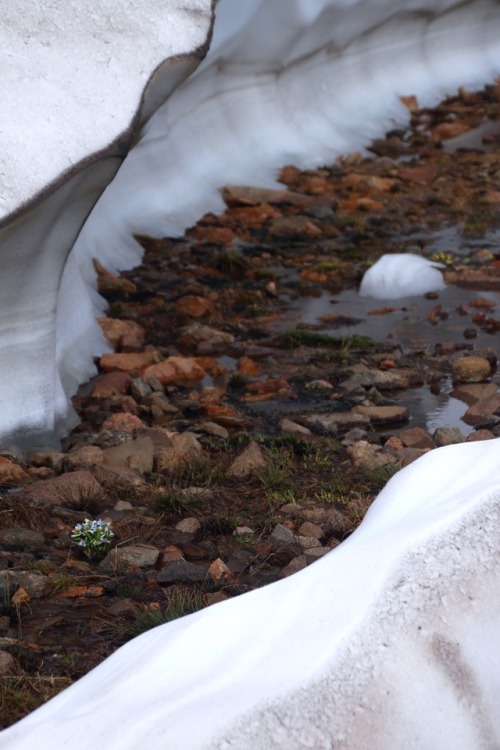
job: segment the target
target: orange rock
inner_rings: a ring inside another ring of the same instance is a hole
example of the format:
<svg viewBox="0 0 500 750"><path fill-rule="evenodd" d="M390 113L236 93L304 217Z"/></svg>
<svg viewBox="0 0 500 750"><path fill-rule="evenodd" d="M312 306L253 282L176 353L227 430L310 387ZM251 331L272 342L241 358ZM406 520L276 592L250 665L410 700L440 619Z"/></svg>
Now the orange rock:
<svg viewBox="0 0 500 750"><path fill-rule="evenodd" d="M96 398L104 398L117 395L123 395L128 392L132 378L127 372L113 371L100 376L94 385L92 395Z"/></svg>
<svg viewBox="0 0 500 750"><path fill-rule="evenodd" d="M193 233L193 237L199 242L218 245L228 246L236 239L237 235L228 227L220 227L200 225L194 228Z"/></svg>
<svg viewBox="0 0 500 750"><path fill-rule="evenodd" d="M108 353L103 355L100 360L100 367L105 372L110 372L117 371L126 372L141 371L155 362L157 358L157 352L152 351L137 353Z"/></svg>
<svg viewBox="0 0 500 750"><path fill-rule="evenodd" d="M93 263L97 276L97 281L98 291L103 293L111 291L115 292L119 292L123 294L132 294L136 292L136 286L130 281L124 278L116 276L102 265L98 260L94 258Z"/></svg>
<svg viewBox="0 0 500 750"><path fill-rule="evenodd" d="M202 412L205 417L215 418L220 416L233 417L241 417L241 414L234 409L230 407L213 404L204 404L202 408Z"/></svg>
<svg viewBox="0 0 500 750"><path fill-rule="evenodd" d="M443 122L438 125L432 130L431 139L433 142L437 142L457 137L469 131L470 130L470 126L463 122L456 121L452 122Z"/></svg>
<svg viewBox="0 0 500 750"><path fill-rule="evenodd" d="M396 366L396 362L392 359L387 358L383 360L379 363L379 368L383 370L394 369Z"/></svg>
<svg viewBox="0 0 500 750"><path fill-rule="evenodd" d="M104 593L104 587L97 585L89 585L91 586L82 585L80 586L71 586L61 592L59 596L67 598L78 598L82 597L93 598L102 596Z"/></svg>
<svg viewBox="0 0 500 750"><path fill-rule="evenodd" d="M98 322L107 340L115 351L132 352L142 351L145 341L145 329L135 321L109 318L99 318Z"/></svg>
<svg viewBox="0 0 500 750"><path fill-rule="evenodd" d="M177 300L174 305L177 311L185 315L196 318L202 317L208 314L212 307L211 302L204 297L191 295L187 295Z"/></svg>
<svg viewBox="0 0 500 750"><path fill-rule="evenodd" d="M176 356L172 356L157 364L147 367L144 373L144 378L148 380L155 376L162 385L177 381L194 381L201 380L206 375L205 371L197 362L194 358Z"/></svg>
<svg viewBox="0 0 500 750"><path fill-rule="evenodd" d="M127 432L131 432L136 429L141 429L145 427L144 423L136 416L129 413L122 412L114 414L107 418L102 426L102 429L106 429L121 430Z"/></svg>
<svg viewBox="0 0 500 750"><path fill-rule="evenodd" d="M211 577L214 582L217 583L224 580L227 580L233 577L233 575L231 571L223 561L219 558L218 558L212 562L208 569L208 573Z"/></svg>
<svg viewBox="0 0 500 750"><path fill-rule="evenodd" d="M195 362L205 371L209 373L213 378L217 378L222 376L227 372L227 368L222 365L216 360L212 357L205 356L195 357Z"/></svg>
<svg viewBox="0 0 500 750"><path fill-rule="evenodd" d="M249 357L243 356L238 360L237 367L240 373L245 376L252 377L257 377L261 375L262 369L259 364Z"/></svg>
<svg viewBox="0 0 500 750"><path fill-rule="evenodd" d="M408 96L399 96L400 100L409 111L412 114L416 114L419 110L418 98L412 94Z"/></svg>
<svg viewBox="0 0 500 750"><path fill-rule="evenodd" d="M232 208L230 211L230 217L239 221L245 225L254 226L260 226L269 220L280 216L280 212L267 203L263 203L255 206Z"/></svg>
<svg viewBox="0 0 500 750"><path fill-rule="evenodd" d="M398 171L398 176L404 181L419 184L429 184L437 177L437 167L433 162L422 166L401 168Z"/></svg>
<svg viewBox="0 0 500 750"><path fill-rule="evenodd" d="M268 379L264 381L260 381L253 383L251 383L246 386L246 390L255 393L278 393L284 390L289 390L291 387L287 380L283 378L279 378L277 379Z"/></svg>
<svg viewBox="0 0 500 750"><path fill-rule="evenodd" d="M23 484L29 480L29 475L23 468L6 457L0 456L0 485Z"/></svg>
<svg viewBox="0 0 500 750"><path fill-rule="evenodd" d="M325 283L328 279L327 273L315 271L311 269L305 269L300 272L300 276L304 281L308 281L314 283Z"/></svg>

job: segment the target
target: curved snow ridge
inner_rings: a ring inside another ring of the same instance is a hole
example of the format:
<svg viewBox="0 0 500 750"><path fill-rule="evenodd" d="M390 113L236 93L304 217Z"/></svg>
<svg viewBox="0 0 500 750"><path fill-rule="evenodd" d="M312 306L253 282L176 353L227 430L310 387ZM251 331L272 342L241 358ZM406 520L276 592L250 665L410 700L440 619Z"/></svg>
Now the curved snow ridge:
<svg viewBox="0 0 500 750"><path fill-rule="evenodd" d="M357 531L333 552L292 577L157 628L133 640L74 685L1 735L4 750L47 750L68 745L81 750L94 743L115 750L182 748L189 750L258 750L321 748L392 750L442 750L496 748L500 743L500 717L497 710L500 687L500 601L498 597L500 526L500 440L438 448L395 475L377 498Z"/></svg>

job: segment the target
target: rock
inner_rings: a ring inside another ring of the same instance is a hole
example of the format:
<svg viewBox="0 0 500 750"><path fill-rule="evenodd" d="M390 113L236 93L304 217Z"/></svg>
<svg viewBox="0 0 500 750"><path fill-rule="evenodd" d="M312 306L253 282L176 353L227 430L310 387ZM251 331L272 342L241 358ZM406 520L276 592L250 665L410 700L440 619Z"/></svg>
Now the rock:
<svg viewBox="0 0 500 750"><path fill-rule="evenodd" d="M301 554L291 560L286 567L282 570L280 574L280 578L284 578L292 575L307 567L307 561L305 555Z"/></svg>
<svg viewBox="0 0 500 750"><path fill-rule="evenodd" d="M178 312L184 315L195 318L200 318L208 314L212 308L212 304L210 300L204 297L192 295L187 295L180 298L175 302L175 307Z"/></svg>
<svg viewBox="0 0 500 750"><path fill-rule="evenodd" d="M308 549L315 548L322 546L318 539L312 537L299 535L296 539L297 542L303 551Z"/></svg>
<svg viewBox="0 0 500 750"><path fill-rule="evenodd" d="M365 405L360 405L353 408L353 413L362 415L368 417L369 420L375 424L390 424L404 422L409 420L409 411L406 407L400 406L387 406Z"/></svg>
<svg viewBox="0 0 500 750"><path fill-rule="evenodd" d="M491 431L487 429L481 429L469 434L466 439L466 442L474 442L478 441L494 439L495 435Z"/></svg>
<svg viewBox="0 0 500 750"><path fill-rule="evenodd" d="M99 363L103 372L121 371L127 373L136 371L141 372L157 361L159 355L155 350L135 353L107 353L102 356Z"/></svg>
<svg viewBox="0 0 500 750"><path fill-rule="evenodd" d="M105 497L102 487L89 470L84 469L64 474L55 478L36 482L25 489L26 496L35 500L47 502L71 508L81 509L90 501L100 501Z"/></svg>
<svg viewBox="0 0 500 750"><path fill-rule="evenodd" d="M24 528L16 527L11 528L0 529L0 544L23 548L40 547L44 542L44 536L39 532Z"/></svg>
<svg viewBox="0 0 500 750"><path fill-rule="evenodd" d="M103 318L99 318L98 322L107 340L115 351L128 352L142 352L145 342L145 329L135 321L123 319Z"/></svg>
<svg viewBox="0 0 500 750"><path fill-rule="evenodd" d="M129 468L141 474L148 474L152 472L153 468L154 446L152 440L145 435L135 439L114 447L108 448L103 451L103 460L105 465L112 466L121 466Z"/></svg>
<svg viewBox="0 0 500 750"><path fill-rule="evenodd" d="M458 399L471 406L481 400L491 397L497 393L497 387L495 383L489 382L488 383L462 384L457 385L453 390L450 395L454 398Z"/></svg>
<svg viewBox="0 0 500 750"><path fill-rule="evenodd" d="M304 421L312 426L320 429L326 433L337 434L340 430L358 427L370 427L370 421L367 416L350 411L351 412L341 412L329 414L314 414L305 418Z"/></svg>
<svg viewBox="0 0 500 750"><path fill-rule="evenodd" d="M0 485L12 485L25 484L30 478L28 473L18 464L3 456L0 456Z"/></svg>
<svg viewBox="0 0 500 750"><path fill-rule="evenodd" d="M298 530L299 534L306 537L311 537L320 540L324 537L324 530L318 525L307 521L300 526Z"/></svg>
<svg viewBox="0 0 500 750"><path fill-rule="evenodd" d="M433 434L433 439L436 447L440 447L464 442L465 438L462 432L457 428L437 428Z"/></svg>
<svg viewBox="0 0 500 750"><path fill-rule="evenodd" d="M430 434L425 430L419 427L404 430L397 435L404 446L409 448L430 449L434 448L434 443Z"/></svg>
<svg viewBox="0 0 500 750"><path fill-rule="evenodd" d="M41 467L46 467L51 469L57 473L62 473L64 462L66 458L66 454L61 452L49 451L44 452L39 452L32 455L30 459L32 466Z"/></svg>
<svg viewBox="0 0 500 750"><path fill-rule="evenodd" d="M355 370L351 376L350 381L366 388L370 388L374 386L380 390L395 390L421 386L424 382L424 376L422 371L415 369L401 369L395 368L391 370L385 370L369 369L362 365L351 369Z"/></svg>
<svg viewBox="0 0 500 750"><path fill-rule="evenodd" d="M147 367L144 372L144 378L149 382L151 378L155 378L163 385L177 381L182 382L189 382L202 380L206 373L193 358L176 356L173 356L157 364Z"/></svg>
<svg viewBox="0 0 500 750"><path fill-rule="evenodd" d="M159 450L156 456L156 470L161 473L177 473L186 469L193 465L207 462L207 455L195 435L190 432L186 432L174 437L172 447L167 449Z"/></svg>
<svg viewBox="0 0 500 750"><path fill-rule="evenodd" d="M168 563L158 574L157 579L158 583L162 584L185 583L201 583L205 581L207 577L207 567L184 560L176 560Z"/></svg>
<svg viewBox="0 0 500 750"><path fill-rule="evenodd" d="M380 446L362 440L347 447L347 453L354 464L356 468L366 471L372 471L376 469L397 465L397 459L393 456L383 452Z"/></svg>
<svg viewBox="0 0 500 750"><path fill-rule="evenodd" d="M97 446L88 445L71 452L65 456L64 467L66 471L73 471L77 469L85 468L93 465L103 463L103 450Z"/></svg>
<svg viewBox="0 0 500 750"><path fill-rule="evenodd" d="M178 490L178 494L188 503L200 503L202 502L206 503L212 501L214 498L214 491L206 487L197 487L193 486L193 487L182 488Z"/></svg>
<svg viewBox="0 0 500 750"><path fill-rule="evenodd" d="M273 544L277 545L289 543L294 541L295 537L294 533L290 529L283 525L278 523L273 530L271 534L271 539Z"/></svg>
<svg viewBox="0 0 500 750"><path fill-rule="evenodd" d="M131 379L130 384L130 391L135 400L140 403L146 399L152 392L152 388L144 378L141 377L137 378Z"/></svg>
<svg viewBox="0 0 500 750"><path fill-rule="evenodd" d="M304 555L306 562L308 565L314 562L322 557L330 551L330 549L326 547L318 546L320 547L314 547L304 550Z"/></svg>
<svg viewBox="0 0 500 750"><path fill-rule="evenodd" d="M259 377L262 373L262 369L260 365L251 358L247 356L243 356L238 359L237 367L242 376L251 377Z"/></svg>
<svg viewBox="0 0 500 750"><path fill-rule="evenodd" d="M0 650L0 677L4 677L8 675L19 675L22 671L21 667L17 659L12 655L6 651Z"/></svg>
<svg viewBox="0 0 500 750"><path fill-rule="evenodd" d="M210 565L208 569L208 573L212 579L215 583L219 583L222 581L231 579L233 577L233 573L221 559L217 557Z"/></svg>
<svg viewBox="0 0 500 750"><path fill-rule="evenodd" d="M125 395L129 390L132 379L128 372L114 371L101 375L95 383L92 393L93 397L98 398L106 398L117 395Z"/></svg>
<svg viewBox="0 0 500 750"><path fill-rule="evenodd" d="M201 422L196 425L196 430L215 437L225 440L229 438L229 433L223 426L219 425L214 422Z"/></svg>
<svg viewBox="0 0 500 750"><path fill-rule="evenodd" d="M311 430L304 426L300 425L293 421L287 418L282 418L278 424L278 426L281 432L286 435L307 436L312 435Z"/></svg>
<svg viewBox="0 0 500 750"><path fill-rule="evenodd" d="M230 478L244 478L254 474L265 467L267 462L261 447L256 441L251 441L248 445L233 462L227 471L226 476Z"/></svg>
<svg viewBox="0 0 500 750"><path fill-rule="evenodd" d="M141 430L145 427L144 423L136 415L125 412L120 412L110 415L105 421L102 426L102 431L111 430L127 432L132 432L137 429Z"/></svg>
<svg viewBox="0 0 500 750"><path fill-rule="evenodd" d="M478 401L468 408L462 420L467 424L472 426L484 423L487 418L493 415L496 415L500 409L500 392L495 392L494 394Z"/></svg>
<svg viewBox="0 0 500 750"><path fill-rule="evenodd" d="M193 517L189 517L181 520L176 524L175 528L183 533L193 535L198 533L201 529L201 524L198 519Z"/></svg>
<svg viewBox="0 0 500 750"><path fill-rule="evenodd" d="M49 579L45 576L38 572L33 571L13 570L0 571L0 598L6 601L14 594L17 589L21 588L33 599L40 599L44 597L50 588Z"/></svg>
<svg viewBox="0 0 500 750"><path fill-rule="evenodd" d="M123 573L133 568L137 568L146 569L154 566L159 556L159 549L149 545L138 544L136 545L122 546L116 547L109 552L99 565L99 569L108 573Z"/></svg>
<svg viewBox="0 0 500 750"><path fill-rule="evenodd" d="M129 491L133 491L147 487L144 479L131 469L123 467L106 466L104 465L94 465L91 470L98 482L111 494L118 492Z"/></svg>
<svg viewBox="0 0 500 750"><path fill-rule="evenodd" d="M478 383L487 379L491 374L491 367L489 361L484 358L476 356L470 356L468 357L461 357L453 362L452 367L452 378L454 383Z"/></svg>

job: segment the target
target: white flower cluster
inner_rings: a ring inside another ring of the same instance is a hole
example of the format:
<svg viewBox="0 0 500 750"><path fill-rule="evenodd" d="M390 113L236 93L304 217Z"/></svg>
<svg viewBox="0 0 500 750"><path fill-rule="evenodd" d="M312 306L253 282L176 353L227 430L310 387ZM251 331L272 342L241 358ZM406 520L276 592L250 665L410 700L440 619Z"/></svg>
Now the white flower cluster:
<svg viewBox="0 0 500 750"><path fill-rule="evenodd" d="M72 532L71 537L76 544L84 549L85 553L88 557L97 557L105 552L115 536L108 521L85 519L83 523L76 524Z"/></svg>

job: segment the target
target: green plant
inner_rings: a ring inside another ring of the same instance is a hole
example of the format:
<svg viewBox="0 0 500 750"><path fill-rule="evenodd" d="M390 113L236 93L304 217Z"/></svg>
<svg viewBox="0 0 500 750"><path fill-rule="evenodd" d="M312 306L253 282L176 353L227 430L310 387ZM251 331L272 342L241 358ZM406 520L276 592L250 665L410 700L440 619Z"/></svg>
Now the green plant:
<svg viewBox="0 0 500 750"><path fill-rule="evenodd" d="M96 520L85 519L84 522L77 524L74 528L71 537L76 544L83 549L85 555L91 559L97 559L103 556L107 551L114 537L110 523L100 520Z"/></svg>

